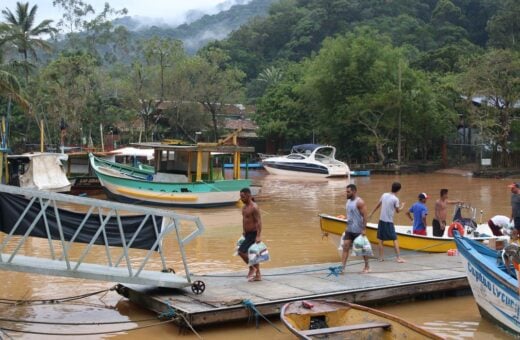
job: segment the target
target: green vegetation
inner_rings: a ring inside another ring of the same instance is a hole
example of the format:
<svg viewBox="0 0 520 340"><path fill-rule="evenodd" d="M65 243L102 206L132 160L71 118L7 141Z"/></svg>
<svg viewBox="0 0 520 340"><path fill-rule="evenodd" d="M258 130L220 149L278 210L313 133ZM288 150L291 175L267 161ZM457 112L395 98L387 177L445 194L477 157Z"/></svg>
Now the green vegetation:
<svg viewBox="0 0 520 340"><path fill-rule="evenodd" d="M520 27L516 18L520 17L520 2L512 0L257 0L173 29L157 28L134 32L114 23L125 22L126 9L116 10L107 5L99 12L82 0L56 0L52 2L64 15L56 27L48 19L34 25L35 6L19 3L16 11L3 10L4 19L0 27L0 107L3 112L10 98L21 104L12 113L18 135L11 136L12 143L37 142L39 132L30 125L44 119L46 138L57 144L59 122L63 119L68 125L68 144L79 144L90 138L99 142L99 125L121 136L122 142L168 138L194 140L196 131L203 131L205 140L216 140L222 132L219 120L226 104L237 103L256 104L255 118L260 133L276 151L303 142L331 143L338 148L339 157L352 162L425 161L440 160L443 143L457 140L457 125L472 128L471 143L491 145L495 150L503 150L500 161L503 166L511 165L511 155L519 151L520 127ZM226 39L209 42L193 56L193 49L180 41L234 23L236 28ZM23 120L23 107L29 107L25 93L30 93L30 119ZM56 33L58 39L47 39Z"/></svg>

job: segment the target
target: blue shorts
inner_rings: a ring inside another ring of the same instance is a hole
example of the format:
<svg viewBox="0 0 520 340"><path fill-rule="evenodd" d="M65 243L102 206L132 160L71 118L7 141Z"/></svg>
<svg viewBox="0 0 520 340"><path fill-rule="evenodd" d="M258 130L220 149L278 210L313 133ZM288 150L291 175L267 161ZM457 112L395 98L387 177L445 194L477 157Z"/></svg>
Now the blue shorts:
<svg viewBox="0 0 520 340"><path fill-rule="evenodd" d="M377 238L384 241L387 240L395 240L397 239L397 235L396 235L394 223L390 222L386 222L381 220L379 220L377 234Z"/></svg>

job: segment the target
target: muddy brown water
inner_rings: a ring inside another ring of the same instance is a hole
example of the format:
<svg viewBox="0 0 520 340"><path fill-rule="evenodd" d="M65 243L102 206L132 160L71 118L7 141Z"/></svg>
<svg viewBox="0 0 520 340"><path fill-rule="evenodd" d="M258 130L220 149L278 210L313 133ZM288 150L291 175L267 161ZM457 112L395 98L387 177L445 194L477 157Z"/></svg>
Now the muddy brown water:
<svg viewBox="0 0 520 340"><path fill-rule="evenodd" d="M268 268L339 261L338 252L332 244L320 236L318 213L327 213L335 215L344 214L346 179L336 179L311 181L267 175L264 171L251 171L254 183L262 186L262 192L257 201L262 213L263 239L269 247L272 260L263 266ZM153 314L134 305L112 291L104 295L98 295L73 302L14 306L0 303L0 326L10 337L28 339L55 339L56 335L43 335L29 333L71 333L66 338L76 338L72 333L102 333L142 326L155 322ZM383 192L389 191L392 181L399 181L403 184L399 197L408 207L416 201L418 193L425 192L432 197L427 202L430 213L441 188L449 189L449 199L459 199L477 208L477 220L485 221L495 214L511 215L510 194L507 185L514 180L482 179L450 174L418 174L400 176L386 175L352 178L370 211ZM506 339L510 337L481 317L471 295L456 298L382 306L382 310L395 314L441 335L456 339ZM246 271L245 266L238 257L232 256L235 243L241 232L241 213L238 207L208 209L179 209L178 212L199 215L206 228L206 232L186 247L191 272L198 274L217 272ZM92 292L112 287L112 283L3 271L0 299L50 299ZM199 334L206 339L236 339L251 338L289 339L293 338L278 320L274 320L281 333L263 320L257 329L253 323L239 322L198 329ZM80 339L116 338L135 339L157 339L179 335L179 330L170 323L134 331L111 334L91 334ZM6 319L79 323L75 326L7 322ZM47 248L46 241L33 239L27 253L37 254ZM166 240L166 258L179 258L173 240ZM130 323L107 325L90 325L100 321L127 321ZM181 261L173 260L167 264L182 273ZM403 213L397 215L396 223L410 224ZM182 339L198 339L191 333L182 334ZM25 331L20 334L6 329ZM6 336L0 332L0 338Z"/></svg>

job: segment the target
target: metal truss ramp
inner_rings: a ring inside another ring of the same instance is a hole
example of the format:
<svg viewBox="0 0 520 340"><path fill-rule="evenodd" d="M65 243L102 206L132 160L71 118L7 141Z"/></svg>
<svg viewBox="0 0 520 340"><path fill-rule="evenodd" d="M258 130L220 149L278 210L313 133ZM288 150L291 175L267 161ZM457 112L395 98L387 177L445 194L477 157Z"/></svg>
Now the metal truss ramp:
<svg viewBox="0 0 520 340"><path fill-rule="evenodd" d="M172 211L42 191L26 189L0 184L0 269L48 275L89 279L132 284L150 285L159 287L180 288L191 286L194 292L202 293L205 287L201 281L191 282L185 250L185 245L203 232L205 228L198 217L179 214ZM164 256L163 241L168 235L176 239L176 254L181 258L184 269L184 276L173 273L168 267L167 263L180 262L178 258L172 262ZM38 249L34 249L31 242L35 237L47 240L38 244Z"/></svg>

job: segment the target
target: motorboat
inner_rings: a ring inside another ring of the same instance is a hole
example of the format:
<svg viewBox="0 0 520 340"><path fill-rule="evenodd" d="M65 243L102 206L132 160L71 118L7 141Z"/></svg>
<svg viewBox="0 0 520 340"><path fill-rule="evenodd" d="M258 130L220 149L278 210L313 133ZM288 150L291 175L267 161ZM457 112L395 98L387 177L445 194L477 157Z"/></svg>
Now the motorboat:
<svg viewBox="0 0 520 340"><path fill-rule="evenodd" d="M510 255L517 260L520 256L517 244L512 244L505 247L503 252L499 252L473 240L455 233L455 241L457 245L458 253L461 255L471 289L477 305L482 316L490 320L497 325L516 336L520 335L520 302L518 288L518 280L511 262L504 261L505 256Z"/></svg>
<svg viewBox="0 0 520 340"><path fill-rule="evenodd" d="M267 157L261 160L264 167L270 174L277 175L295 176L318 177L350 177L350 169L345 163L335 159L336 148L330 145L308 144L294 145L289 155Z"/></svg>
<svg viewBox="0 0 520 340"><path fill-rule="evenodd" d="M503 244L508 242L510 236L495 236L487 224L477 224L473 218L463 218L461 211L464 206L457 206L454 213L453 222L445 231L443 236L434 236L432 227L427 227L427 235L421 235L413 234L411 225L395 225L395 230L398 237L400 249L413 250L413 251L433 253L443 253L456 248L454 236L450 236L450 231L457 229L469 238L478 242L498 245ZM338 216L334 216L323 213L319 215L322 235L327 236L334 245L339 245L342 234L347 227L347 221L343 215ZM370 242L376 244L379 242L377 235L378 223L367 223L366 228L366 235ZM383 241L384 246L393 246L393 241ZM476 208L474 208L466 207L472 210Z"/></svg>

